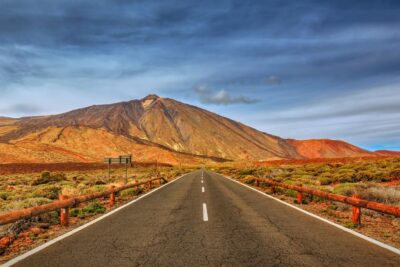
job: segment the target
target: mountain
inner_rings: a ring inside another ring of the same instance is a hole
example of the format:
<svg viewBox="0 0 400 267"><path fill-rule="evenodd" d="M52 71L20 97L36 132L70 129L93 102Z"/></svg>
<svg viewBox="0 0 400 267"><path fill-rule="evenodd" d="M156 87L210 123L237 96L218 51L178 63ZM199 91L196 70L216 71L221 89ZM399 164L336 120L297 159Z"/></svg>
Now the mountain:
<svg viewBox="0 0 400 267"><path fill-rule="evenodd" d="M349 157L374 156L375 154L341 141L327 140L288 140L256 130L243 124L197 107L182 103L172 99L150 95L142 99L106 105L97 105L75 110L61 114L48 116L26 117L18 119L0 117L0 162L62 162L71 161L92 162L101 161L104 157L130 153L139 161L160 161L173 164L211 162L227 160L255 160L296 159L322 157Z"/></svg>
<svg viewBox="0 0 400 267"><path fill-rule="evenodd" d="M107 156L125 153L131 153L139 160L158 160L173 163L194 160L217 160L221 158L229 160L248 159L293 158L299 157L287 141L281 138L261 132L237 122L196 107L181 103L172 99L150 95L143 99L107 105L98 105L80 109L58 115L20 118L16 120L6 119L0 125L0 159L4 162L26 161L30 162L89 161L98 161Z"/></svg>
<svg viewBox="0 0 400 267"><path fill-rule="evenodd" d="M303 157L308 159L321 158L326 158L349 157L370 157L376 156L375 153L360 148L345 142L339 140L321 139L312 139L308 140L288 140L288 143L292 145L295 149L297 153Z"/></svg>
<svg viewBox="0 0 400 267"><path fill-rule="evenodd" d="M400 157L400 151L396 151L382 150L378 150L374 152L376 154L382 156L396 157Z"/></svg>

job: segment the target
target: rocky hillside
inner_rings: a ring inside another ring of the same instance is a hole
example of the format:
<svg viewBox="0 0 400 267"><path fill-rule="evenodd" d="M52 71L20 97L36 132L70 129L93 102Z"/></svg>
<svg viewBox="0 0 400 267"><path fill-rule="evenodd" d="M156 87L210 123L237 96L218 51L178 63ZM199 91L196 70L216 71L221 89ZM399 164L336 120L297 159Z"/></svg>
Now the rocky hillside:
<svg viewBox="0 0 400 267"><path fill-rule="evenodd" d="M180 158L207 159L213 160L220 158L229 160L248 159L295 158L300 157L285 140L278 137L266 134L239 123L199 108L178 102L172 99L163 98L151 95L143 99L107 105L98 105L76 110L59 115L21 118L17 120L9 119L0 122L0 156L2 160L7 162L24 161L97 161L106 156L115 155L122 153L131 153L141 160L148 160L158 158L162 161L176 163Z"/></svg>
<svg viewBox="0 0 400 267"><path fill-rule="evenodd" d="M337 140L321 139L311 139L309 140L288 140L289 144L293 146L298 154L307 159L324 158L352 157L361 157L376 156L375 153L365 150L345 142Z"/></svg>
<svg viewBox="0 0 400 267"><path fill-rule="evenodd" d="M364 150L341 141L325 140L288 140L261 132L245 125L194 106L171 99L150 95L142 99L106 105L99 105L88 107L57 115L48 116L28 117L17 119L0 117L0 162L58 162L75 161L88 162L101 161L103 157L131 153L138 161L149 161L156 160L174 164L181 163L194 163L227 160L259 160L292 159L327 157L345 157L374 156L374 153Z"/></svg>

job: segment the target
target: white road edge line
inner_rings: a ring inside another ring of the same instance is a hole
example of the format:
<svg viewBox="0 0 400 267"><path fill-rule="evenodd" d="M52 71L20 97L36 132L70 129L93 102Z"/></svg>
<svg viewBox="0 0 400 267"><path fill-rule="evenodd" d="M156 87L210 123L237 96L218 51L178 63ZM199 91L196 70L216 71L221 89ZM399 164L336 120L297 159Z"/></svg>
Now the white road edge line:
<svg viewBox="0 0 400 267"><path fill-rule="evenodd" d="M37 247L21 255L14 258L9 261L4 263L1 267L8 267L13 265L34 254L39 252L44 249L76 233L109 216L148 196L157 191L173 183L191 173L187 173L153 190L117 208L94 220L87 223L56 238L49 241L44 244Z"/></svg>
<svg viewBox="0 0 400 267"><path fill-rule="evenodd" d="M206 203L203 203L203 221L208 221L208 216Z"/></svg>
<svg viewBox="0 0 400 267"><path fill-rule="evenodd" d="M364 235L353 230L347 228L341 225L335 223L319 216L304 210L272 196L242 183L231 178L218 174L217 174L227 179L237 183L241 185L259 193L266 197L270 198L290 207L319 220L329 224L342 230L367 241L385 249L386 249L396 254L400 255L400 250L396 248L384 243Z"/></svg>
<svg viewBox="0 0 400 267"><path fill-rule="evenodd" d="M202 188L202 192L204 193L205 192L205 188L203 186Z"/></svg>

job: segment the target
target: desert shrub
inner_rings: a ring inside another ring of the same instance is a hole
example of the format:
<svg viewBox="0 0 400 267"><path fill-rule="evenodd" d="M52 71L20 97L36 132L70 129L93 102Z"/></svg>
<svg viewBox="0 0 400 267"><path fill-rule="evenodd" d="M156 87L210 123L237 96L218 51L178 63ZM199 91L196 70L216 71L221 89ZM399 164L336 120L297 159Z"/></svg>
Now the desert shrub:
<svg viewBox="0 0 400 267"><path fill-rule="evenodd" d="M52 211L54 212L49 212L38 216L40 222L52 224L50 225L56 225L60 223L59 219L59 215L57 211Z"/></svg>
<svg viewBox="0 0 400 267"><path fill-rule="evenodd" d="M78 188L71 186L64 186L63 188L62 186L61 193L64 195L70 197L75 197L80 195L80 190Z"/></svg>
<svg viewBox="0 0 400 267"><path fill-rule="evenodd" d="M257 170L255 169L243 169L239 171L239 175L245 176L248 175L255 175Z"/></svg>
<svg viewBox="0 0 400 267"><path fill-rule="evenodd" d="M345 227L352 229L359 227L357 226L359 225L351 221L347 221L345 224Z"/></svg>
<svg viewBox="0 0 400 267"><path fill-rule="evenodd" d="M396 169L398 170L394 170L389 173L389 177L392 179L400 179L400 169Z"/></svg>
<svg viewBox="0 0 400 267"><path fill-rule="evenodd" d="M38 198L29 198L19 201L15 201L8 203L1 208L4 210L13 210L27 208L40 205L47 204L53 201L49 199L41 197L36 197Z"/></svg>
<svg viewBox="0 0 400 267"><path fill-rule="evenodd" d="M356 193L360 194L361 198L372 201L380 202L385 203L397 205L400 205L400 187L390 187L378 186L366 185L362 185L357 188Z"/></svg>
<svg viewBox="0 0 400 267"><path fill-rule="evenodd" d="M354 183L352 182L362 181L359 179L357 179L353 176L355 175L350 175L352 176L342 176L338 177L336 181L340 183Z"/></svg>
<svg viewBox="0 0 400 267"><path fill-rule="evenodd" d="M71 208L69 211L69 216L72 217L78 217L79 211L80 213L81 208Z"/></svg>
<svg viewBox="0 0 400 267"><path fill-rule="evenodd" d="M39 177L31 183L33 184L31 185L38 185L50 183L54 182L58 182L64 180L66 180L66 177L64 173L57 173L52 175L50 172L43 172L40 177Z"/></svg>
<svg viewBox="0 0 400 267"><path fill-rule="evenodd" d="M304 168L297 168L299 169L294 169L292 172L291 170L292 174L292 175L301 176L308 175L309 173L308 171L303 169Z"/></svg>
<svg viewBox="0 0 400 267"><path fill-rule="evenodd" d="M135 187L137 188L130 188L122 191L120 194L121 197L125 197L136 196L143 192L143 188L139 187Z"/></svg>
<svg viewBox="0 0 400 267"><path fill-rule="evenodd" d="M106 190L108 188L104 185L97 185L84 189L83 190L82 194L87 194L94 193Z"/></svg>
<svg viewBox="0 0 400 267"><path fill-rule="evenodd" d="M1 191L0 194L0 199L7 200L9 198L10 194L9 192Z"/></svg>
<svg viewBox="0 0 400 267"><path fill-rule="evenodd" d="M378 172L374 174L376 175L375 176L374 181L379 182L384 182L391 181L392 179L389 174L390 173L384 172Z"/></svg>
<svg viewBox="0 0 400 267"><path fill-rule="evenodd" d="M356 173L354 173L352 177L353 181L369 181L374 180L375 177L376 179L376 174L372 172L370 170L368 171L364 171Z"/></svg>
<svg viewBox="0 0 400 267"><path fill-rule="evenodd" d="M297 191L289 189L285 189L284 192L285 195L295 198L297 195Z"/></svg>
<svg viewBox="0 0 400 267"><path fill-rule="evenodd" d="M96 185L104 185L107 183L101 180L97 180L93 183Z"/></svg>
<svg viewBox="0 0 400 267"><path fill-rule="evenodd" d="M328 185L332 183L332 181L330 177L322 176L321 177L317 177L319 178L317 179L320 185Z"/></svg>
<svg viewBox="0 0 400 267"><path fill-rule="evenodd" d="M246 176L243 181L245 181L243 182L247 184L251 184L255 183L255 178L252 176Z"/></svg>
<svg viewBox="0 0 400 267"><path fill-rule="evenodd" d="M58 186L47 185L38 188L33 191L31 195L33 197L40 197L50 199L58 199L61 188Z"/></svg>
<svg viewBox="0 0 400 267"><path fill-rule="evenodd" d="M339 184L334 187L333 192L333 193L338 194L344 195L346 196L350 196L354 194L357 186L357 184L351 183L342 183L344 184Z"/></svg>
<svg viewBox="0 0 400 267"><path fill-rule="evenodd" d="M95 202L91 202L86 206L82 208L74 208L70 210L70 216L75 217L82 218L86 218L86 217L104 213L106 211L105 207L100 204Z"/></svg>

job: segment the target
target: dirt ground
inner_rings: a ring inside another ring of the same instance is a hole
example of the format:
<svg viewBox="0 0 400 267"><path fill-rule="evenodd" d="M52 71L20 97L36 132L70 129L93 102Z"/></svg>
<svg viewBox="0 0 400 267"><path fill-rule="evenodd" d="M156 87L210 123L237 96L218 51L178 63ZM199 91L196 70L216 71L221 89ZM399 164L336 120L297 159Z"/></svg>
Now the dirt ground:
<svg viewBox="0 0 400 267"><path fill-rule="evenodd" d="M94 170L107 169L109 165L101 163L81 163L71 162L69 163L24 163L0 164L0 175L17 174L32 173L36 173L46 171L60 171L58 172L67 171L85 171ZM138 162L134 163L133 162L133 166L146 167L157 166L155 165L164 166L170 166L172 165L162 163L148 162L144 162L136 163ZM111 169L124 168L124 165L116 165L112 164Z"/></svg>

